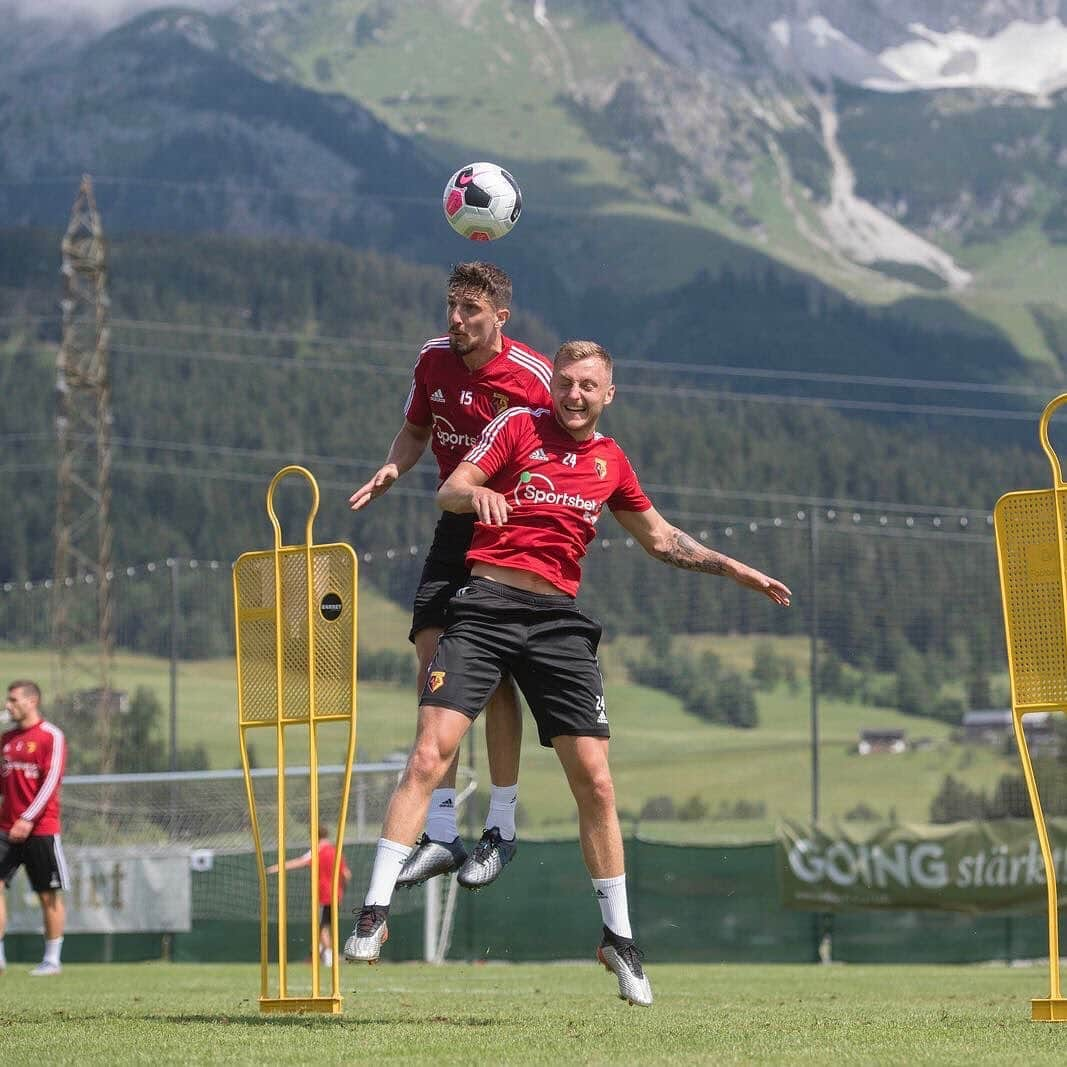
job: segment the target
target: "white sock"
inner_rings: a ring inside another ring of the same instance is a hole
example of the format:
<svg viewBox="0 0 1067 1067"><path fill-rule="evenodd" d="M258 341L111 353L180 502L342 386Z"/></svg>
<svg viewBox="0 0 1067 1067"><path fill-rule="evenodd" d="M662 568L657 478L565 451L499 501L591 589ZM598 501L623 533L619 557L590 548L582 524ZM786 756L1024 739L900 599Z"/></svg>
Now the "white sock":
<svg viewBox="0 0 1067 1067"><path fill-rule="evenodd" d="M412 851L412 847L379 838L370 881L364 905L374 904L388 906L394 891L396 882L405 861Z"/></svg>
<svg viewBox="0 0 1067 1067"><path fill-rule="evenodd" d="M432 793L425 831L431 840L449 843L459 834L456 819L456 788L436 788Z"/></svg>
<svg viewBox="0 0 1067 1067"><path fill-rule="evenodd" d="M518 788L517 784L509 786L499 786L491 785L490 803L485 825L485 829L498 828L502 838L509 840L514 839L516 835L515 812L516 814Z"/></svg>
<svg viewBox="0 0 1067 1067"><path fill-rule="evenodd" d="M333 960L333 954L331 949L323 948L320 953L322 965L329 967L332 966Z"/></svg>
<svg viewBox="0 0 1067 1067"><path fill-rule="evenodd" d="M3 937L0 937L0 967L6 967L6 957Z"/></svg>
<svg viewBox="0 0 1067 1067"><path fill-rule="evenodd" d="M52 940L45 940L45 948L43 962L57 966L60 966L60 957L63 940L63 936Z"/></svg>
<svg viewBox="0 0 1067 1067"><path fill-rule="evenodd" d="M604 925L616 935L626 938L633 938L628 911L627 895L625 873L614 878L600 879L593 878L592 882L600 908Z"/></svg>

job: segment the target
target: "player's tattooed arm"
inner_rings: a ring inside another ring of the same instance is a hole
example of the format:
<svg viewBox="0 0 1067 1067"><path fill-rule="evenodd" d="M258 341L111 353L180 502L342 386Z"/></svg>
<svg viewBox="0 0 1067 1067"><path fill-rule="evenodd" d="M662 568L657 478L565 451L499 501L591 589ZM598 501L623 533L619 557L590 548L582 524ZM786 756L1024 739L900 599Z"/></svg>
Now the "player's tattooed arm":
<svg viewBox="0 0 1067 1067"><path fill-rule="evenodd" d="M678 568L718 575L725 574L725 557L719 552L703 547L688 534L678 528L672 528L663 546L650 551L651 556Z"/></svg>
<svg viewBox="0 0 1067 1067"><path fill-rule="evenodd" d="M729 577L740 584L762 593L779 605L788 606L792 593L783 583L743 563L717 551L703 546L688 534L667 522L653 507L643 512L615 511L615 516L621 524L642 546L653 557L678 568Z"/></svg>

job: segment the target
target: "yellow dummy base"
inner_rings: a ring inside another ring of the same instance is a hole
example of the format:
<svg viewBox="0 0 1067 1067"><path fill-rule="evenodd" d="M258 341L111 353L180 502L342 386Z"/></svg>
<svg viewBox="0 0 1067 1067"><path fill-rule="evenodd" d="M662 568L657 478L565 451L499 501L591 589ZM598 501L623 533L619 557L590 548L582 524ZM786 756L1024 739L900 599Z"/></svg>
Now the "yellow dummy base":
<svg viewBox="0 0 1067 1067"><path fill-rule="evenodd" d="M1067 1022L1067 998L1058 997L1050 998L1032 999L1032 1012L1031 1017L1032 1021L1053 1022Z"/></svg>
<svg viewBox="0 0 1067 1067"><path fill-rule="evenodd" d="M260 1012L265 1013L299 1013L340 1014L342 1010L342 997L321 996L319 997L309 997L259 998Z"/></svg>

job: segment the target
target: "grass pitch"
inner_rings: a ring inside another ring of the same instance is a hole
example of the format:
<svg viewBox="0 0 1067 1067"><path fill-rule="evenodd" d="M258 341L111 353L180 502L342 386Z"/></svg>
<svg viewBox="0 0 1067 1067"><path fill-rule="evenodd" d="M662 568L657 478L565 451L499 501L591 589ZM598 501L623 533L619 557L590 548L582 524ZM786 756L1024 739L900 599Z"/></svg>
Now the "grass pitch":
<svg viewBox="0 0 1067 1067"><path fill-rule="evenodd" d="M630 1008L615 997L615 979L592 962L535 965L391 964L342 968L345 1014L339 1017L261 1016L257 1008L258 968L247 965L71 965L55 980L30 979L27 964L12 964L0 981L0 1044L5 1062L106 1063L184 1062L311 1063L395 1061L434 1064L548 1064L571 1063L676 1064L999 1064L1057 1065L1067 1061L1067 1026L1029 1022L1029 997L1047 994L1046 967L689 966L652 964L649 969L657 1002L651 1009ZM291 969L295 993L302 968Z"/></svg>

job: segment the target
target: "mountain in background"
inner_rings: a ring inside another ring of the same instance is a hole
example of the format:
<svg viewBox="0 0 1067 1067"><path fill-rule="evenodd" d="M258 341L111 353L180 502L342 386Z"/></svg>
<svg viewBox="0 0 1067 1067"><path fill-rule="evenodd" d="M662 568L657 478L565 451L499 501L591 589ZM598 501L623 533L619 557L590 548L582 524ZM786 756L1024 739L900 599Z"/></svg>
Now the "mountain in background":
<svg viewBox="0 0 1067 1067"><path fill-rule="evenodd" d="M561 334L596 334L629 356L821 369L817 326L804 344L737 353L714 340L762 324L758 309L741 318L727 305L701 317L691 304L720 281L805 283L814 306L853 301L884 308L885 321L911 333L913 346L896 366L858 345L851 370L894 375L938 364L938 374L969 380L1059 380L1067 347L1067 300L1058 279L1067 262L1067 29L1059 0L867 0L702 0L483 0L260 0L147 10L115 25L44 18L8 1L5 21L13 57L0 74L0 224L56 226L66 216L79 172L94 173L106 222L113 231L222 231L329 239L439 265L474 253L443 225L438 191L456 165L486 157L508 166L524 186L525 214L513 236L492 246L491 255L516 276L519 296ZM944 334L976 340L976 359L935 360ZM673 306L685 318L690 339L679 346ZM646 311L657 328L621 323Z"/></svg>

